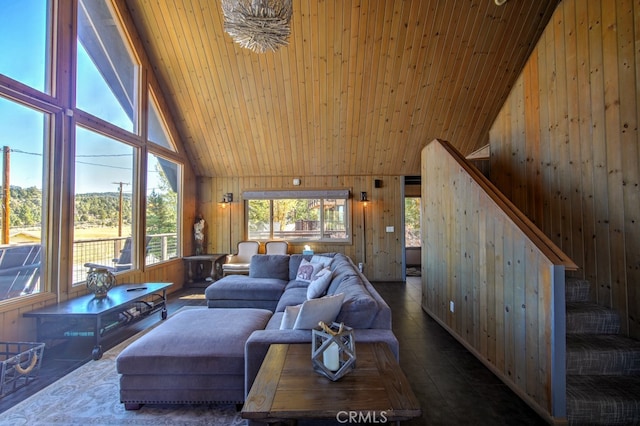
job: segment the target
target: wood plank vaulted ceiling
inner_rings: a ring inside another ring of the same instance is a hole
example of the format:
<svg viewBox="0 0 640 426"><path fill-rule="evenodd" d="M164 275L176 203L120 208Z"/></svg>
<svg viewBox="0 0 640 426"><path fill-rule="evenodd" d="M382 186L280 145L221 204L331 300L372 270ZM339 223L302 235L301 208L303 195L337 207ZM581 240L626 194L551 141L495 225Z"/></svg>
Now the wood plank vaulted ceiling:
<svg viewBox="0 0 640 426"><path fill-rule="evenodd" d="M560 0L510 0L501 7L489 0L294 0L289 45L273 53L258 54L238 46L224 30L220 0L125 0L154 67L194 170L200 176L419 175L421 148L434 138L446 139L466 155L488 143L488 133L492 123Z"/></svg>

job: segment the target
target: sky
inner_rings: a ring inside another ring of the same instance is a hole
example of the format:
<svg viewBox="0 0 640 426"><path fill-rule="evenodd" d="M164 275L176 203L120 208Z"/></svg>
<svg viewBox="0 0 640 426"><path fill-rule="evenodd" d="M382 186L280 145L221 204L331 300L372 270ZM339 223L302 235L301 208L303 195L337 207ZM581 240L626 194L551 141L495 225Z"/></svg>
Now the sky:
<svg viewBox="0 0 640 426"><path fill-rule="evenodd" d="M45 93L46 45L47 33L46 0L0 0L0 49L0 73ZM83 128L78 128L76 132L76 193L99 192L111 192L119 190L118 182L124 182L123 191L130 192L133 186L132 167L134 150L130 147ZM11 150L11 185L42 188L42 136L45 130L45 114L0 97L0 146L9 146ZM77 72L78 76L76 102L79 107L129 131L133 130L133 125L84 49L79 43ZM157 187L157 180L150 176L149 192L153 187ZM155 164L149 164L149 170L155 170Z"/></svg>

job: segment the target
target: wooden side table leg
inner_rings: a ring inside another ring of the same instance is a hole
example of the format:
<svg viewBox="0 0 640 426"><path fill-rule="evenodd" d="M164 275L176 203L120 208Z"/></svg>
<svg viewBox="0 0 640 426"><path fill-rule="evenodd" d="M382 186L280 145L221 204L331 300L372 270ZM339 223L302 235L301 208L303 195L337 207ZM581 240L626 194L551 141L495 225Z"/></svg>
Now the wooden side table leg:
<svg viewBox="0 0 640 426"><path fill-rule="evenodd" d="M211 269L209 272L209 276L207 279L207 281L215 281L216 277L216 262L217 261L213 260L211 262Z"/></svg>
<svg viewBox="0 0 640 426"><path fill-rule="evenodd" d="M193 273L192 266L193 262L192 261L188 261L188 282L189 284L193 283Z"/></svg>

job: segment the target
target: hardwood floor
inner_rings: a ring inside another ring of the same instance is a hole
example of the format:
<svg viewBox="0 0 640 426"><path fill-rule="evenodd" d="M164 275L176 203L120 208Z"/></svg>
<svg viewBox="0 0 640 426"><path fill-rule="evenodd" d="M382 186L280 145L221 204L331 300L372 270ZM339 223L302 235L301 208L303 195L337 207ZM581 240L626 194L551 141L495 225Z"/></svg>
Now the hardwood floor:
<svg viewBox="0 0 640 426"><path fill-rule="evenodd" d="M409 277L406 283L374 283L375 287L391 307L393 314L393 329L400 343L400 364L411 383L414 391L420 402L423 413L422 417L403 423L407 425L542 425L547 423L521 400L439 325L421 310L420 306L421 290L419 277ZM25 387L0 399L0 413L43 388L74 369L91 360L91 342L78 342L45 349L43 363L37 379ZM169 296L168 305L170 314L184 305L206 305L202 287L192 287ZM158 314L121 331L105 342L105 350L161 319ZM326 424L313 421L313 425Z"/></svg>

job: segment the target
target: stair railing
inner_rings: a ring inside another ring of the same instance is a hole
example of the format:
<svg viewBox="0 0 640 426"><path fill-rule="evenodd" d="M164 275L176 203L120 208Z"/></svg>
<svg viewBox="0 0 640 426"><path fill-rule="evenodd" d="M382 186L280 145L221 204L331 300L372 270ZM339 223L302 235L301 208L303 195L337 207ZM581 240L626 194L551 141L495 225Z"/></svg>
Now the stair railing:
<svg viewBox="0 0 640 426"><path fill-rule="evenodd" d="M422 150L422 221L423 309L441 324L539 414L553 423L566 419L566 382L565 371L566 341L564 281L565 271L577 269L576 265L484 176L447 142L435 139Z"/></svg>

